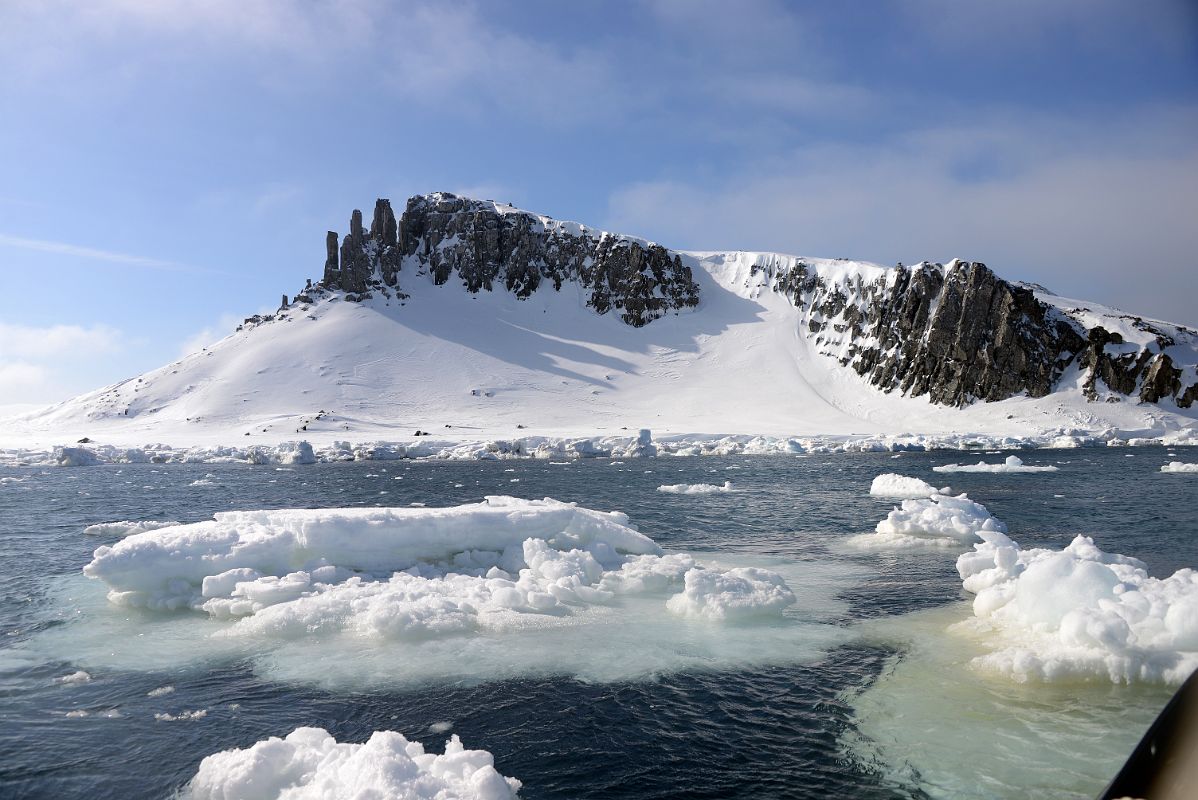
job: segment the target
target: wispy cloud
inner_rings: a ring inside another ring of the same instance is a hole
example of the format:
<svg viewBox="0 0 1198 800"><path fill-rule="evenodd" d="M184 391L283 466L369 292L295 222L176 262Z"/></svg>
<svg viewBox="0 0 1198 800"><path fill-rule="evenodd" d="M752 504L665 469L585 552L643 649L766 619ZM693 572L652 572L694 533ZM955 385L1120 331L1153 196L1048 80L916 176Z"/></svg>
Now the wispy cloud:
<svg viewBox="0 0 1198 800"><path fill-rule="evenodd" d="M60 242L21 237L0 233L0 246L43 252L78 258L173 272L182 272L215 274L219 271L184 264L172 261L152 258Z"/></svg>
<svg viewBox="0 0 1198 800"><path fill-rule="evenodd" d="M121 351L129 343L121 330L107 325L84 326L63 324L48 326L34 326L0 323L0 404L24 402L52 402L91 387L92 381L89 373L98 362Z"/></svg>
<svg viewBox="0 0 1198 800"><path fill-rule="evenodd" d="M1003 120L994 116L973 125L924 130L885 143L824 145L796 149L787 155L759 159L737 174L706 182L701 179L645 181L630 185L614 194L606 227L651 237L677 248L771 250L818 257L855 257L887 264L959 257L985 261L1006 277L1038 281L1061 293L1183 323L1198 324L1193 303L1194 253L1198 253L1198 228L1186 221L1198 206L1198 145L1181 146L1172 135L1179 123L1175 111L1137 117L1134 127L1095 130L1054 120ZM1050 141L1036 134L1055 128Z"/></svg>

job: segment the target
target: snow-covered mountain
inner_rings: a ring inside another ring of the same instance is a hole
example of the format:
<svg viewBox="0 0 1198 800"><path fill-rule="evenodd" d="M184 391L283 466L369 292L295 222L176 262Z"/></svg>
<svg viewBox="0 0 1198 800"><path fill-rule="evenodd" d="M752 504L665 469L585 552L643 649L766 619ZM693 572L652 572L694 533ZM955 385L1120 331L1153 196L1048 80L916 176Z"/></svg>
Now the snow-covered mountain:
<svg viewBox="0 0 1198 800"><path fill-rule="evenodd" d="M328 233L324 273L272 315L251 317L226 339L163 368L8 421L0 435L0 447L59 444L83 437L116 444L245 445L307 439L315 443L411 440L417 430L445 442L547 437L632 437L645 427L658 439L744 434L783 438L1012 437L1100 436L1108 439L1181 432L1182 438L1198 436L1198 333L1180 326L1145 319L1001 279L982 264L963 261L890 268L865 263L749 252L685 252L484 201L439 193L411 198L397 220L387 200L378 200L369 231L355 210L347 236Z"/></svg>

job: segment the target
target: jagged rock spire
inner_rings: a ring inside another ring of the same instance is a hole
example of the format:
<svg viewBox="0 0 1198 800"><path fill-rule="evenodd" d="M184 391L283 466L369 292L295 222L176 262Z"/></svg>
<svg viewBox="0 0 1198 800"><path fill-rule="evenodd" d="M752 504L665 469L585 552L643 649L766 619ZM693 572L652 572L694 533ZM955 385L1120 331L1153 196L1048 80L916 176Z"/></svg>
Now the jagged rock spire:
<svg viewBox="0 0 1198 800"><path fill-rule="evenodd" d="M356 208L351 215L350 231L341 242L338 250L337 232L329 230L326 240L326 258L323 283L330 288L338 288L350 293L360 294L368 291L379 276L388 286L395 286L402 258L399 247L399 227L388 200L380 198L376 202L369 234L364 231L362 212Z"/></svg>

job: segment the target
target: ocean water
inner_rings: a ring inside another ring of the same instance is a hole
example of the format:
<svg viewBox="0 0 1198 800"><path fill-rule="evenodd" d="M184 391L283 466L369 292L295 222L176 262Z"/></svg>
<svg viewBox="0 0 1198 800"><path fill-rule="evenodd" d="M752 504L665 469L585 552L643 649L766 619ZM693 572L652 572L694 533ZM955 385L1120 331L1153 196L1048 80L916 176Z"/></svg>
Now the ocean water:
<svg viewBox="0 0 1198 800"><path fill-rule="evenodd" d="M1005 522L1021 546L1063 547L1078 533L1091 535L1103 550L1137 556L1159 577L1198 563L1198 476L1159 474L1167 460L1198 461L1186 448L1101 449L1020 453L1028 463L1058 465L1056 474L935 474L930 467L953 461L999 461L1009 453L928 453L595 460L558 464L536 461L467 463L375 462L299 466L186 465L1 470L0 497L0 797L160 798L170 796L190 779L203 756L310 725L326 728L341 741L363 741L376 729L394 729L438 752L447 734L429 729L447 722L467 747L492 751L499 771L524 781L524 798L771 798L776 797L1091 796L1108 781L1170 694L1165 687L1082 684L1018 685L968 670L969 645L945 631L969 612L953 563L959 550L862 552L845 546L847 537L871 530L895 503L867 495L872 477L892 470L965 492ZM81 533L91 523L125 519L201 520L228 509L467 503L495 494L552 498L622 512L667 550L714 554L725 562L781 564L818 632L807 647L754 649L759 631L704 630L695 652L622 674L623 653L598 641L544 639L530 657L527 640L512 641L513 663L389 681L389 672L410 674L400 663L327 649L262 653L210 643L199 614L135 612L106 605L101 587L79 574L94 548L116 540ZM660 484L727 481L737 490L728 494L674 495L656 492ZM93 679L65 685L55 679L82 669ZM155 719L197 709L206 712L196 719ZM566 670L554 646L574 647ZM727 634L735 644L724 652L710 642Z"/></svg>

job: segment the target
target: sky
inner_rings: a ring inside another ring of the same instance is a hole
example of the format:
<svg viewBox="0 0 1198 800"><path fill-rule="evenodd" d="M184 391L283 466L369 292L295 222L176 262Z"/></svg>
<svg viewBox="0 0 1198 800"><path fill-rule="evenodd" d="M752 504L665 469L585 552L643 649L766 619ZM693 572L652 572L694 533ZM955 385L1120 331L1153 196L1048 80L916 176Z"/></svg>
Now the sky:
<svg viewBox="0 0 1198 800"><path fill-rule="evenodd" d="M859 3L705 2L698 0L496 0L444 3L371 0L0 0L0 404L46 403L136 375L228 334L244 316L272 309L322 270L326 230L346 231L351 210L438 189L458 192L652 239L674 249L752 249L895 264L964 258L986 262L1001 275L1151 317L1198 326L1198 4L1187 0L1014 0L976 4L947 0L873 0Z"/></svg>

